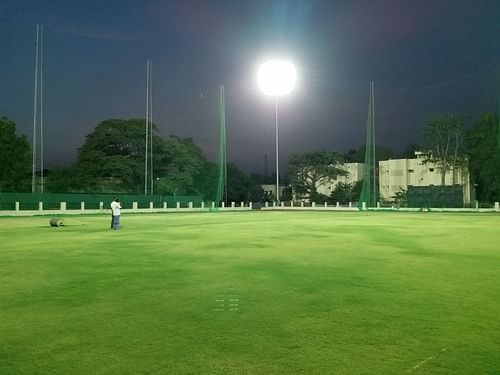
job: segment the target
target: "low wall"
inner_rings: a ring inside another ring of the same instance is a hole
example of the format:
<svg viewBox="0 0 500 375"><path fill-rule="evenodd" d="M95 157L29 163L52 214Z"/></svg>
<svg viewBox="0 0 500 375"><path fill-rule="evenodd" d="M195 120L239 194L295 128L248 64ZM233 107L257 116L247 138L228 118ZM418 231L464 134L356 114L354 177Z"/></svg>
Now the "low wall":
<svg viewBox="0 0 500 375"><path fill-rule="evenodd" d="M232 202L226 207L223 201L221 207L216 207L214 202L207 206L203 202L196 208L191 201L187 207L181 207L181 203L177 202L175 207L167 207L167 203L163 203L163 207L155 207L151 201L149 208L138 208L137 202L133 202L132 209L121 209L122 213L165 213L188 212L225 211L248 211L257 208L251 201L247 206L242 202L238 204ZM99 209L86 209L83 201L79 209L67 209L66 202L60 202L60 209L44 209L42 201L38 205L38 210L23 210L19 202L15 202L15 210L0 210L0 216L25 216L48 215L72 215L95 214L111 214L111 208L105 207L102 201ZM346 207L339 204L333 205L311 203L310 206L303 203L296 203L274 202L270 204L266 202L264 206L259 205L257 209L266 210L323 211L361 211L356 205L349 203ZM386 207L368 208L364 205L362 211L381 211L404 212L500 212L500 204L496 201L493 208L460 208L408 208Z"/></svg>

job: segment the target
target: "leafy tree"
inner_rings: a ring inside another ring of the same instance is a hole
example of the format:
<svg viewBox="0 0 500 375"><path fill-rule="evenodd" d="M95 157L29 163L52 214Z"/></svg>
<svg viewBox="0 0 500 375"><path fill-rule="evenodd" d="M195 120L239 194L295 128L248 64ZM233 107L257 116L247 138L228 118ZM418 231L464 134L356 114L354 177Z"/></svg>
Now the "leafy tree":
<svg viewBox="0 0 500 375"><path fill-rule="evenodd" d="M60 192L85 192L82 186L86 185L81 173L79 173L75 165L70 166L51 169L46 175L46 179L45 186L46 191L55 193Z"/></svg>
<svg viewBox="0 0 500 375"><path fill-rule="evenodd" d="M349 152L345 155L346 161L352 162L363 163L365 162L366 145L364 145L354 152L354 150L349 150ZM389 149L379 145L375 145L375 156L376 162L383 160L388 160L393 156L393 152Z"/></svg>
<svg viewBox="0 0 500 375"><path fill-rule="evenodd" d="M453 183L457 183L457 176L456 171L465 168L466 162L465 154L463 145L465 133L464 126L464 116L452 114L445 115L439 115L425 123L422 133L422 137L430 143L431 151L423 162L429 162L436 163L439 167L441 174L441 185L445 185L445 178L447 171L451 169L453 172Z"/></svg>
<svg viewBox="0 0 500 375"><path fill-rule="evenodd" d="M331 192L330 197L330 202L334 204L338 202L341 204L345 204L349 202L352 202L352 188L353 188L352 184L348 183L339 182L335 187L335 189Z"/></svg>
<svg viewBox="0 0 500 375"><path fill-rule="evenodd" d="M407 159L411 159L415 158L415 152L422 151L422 146L413 143L409 145L408 146L401 154L401 158Z"/></svg>
<svg viewBox="0 0 500 375"><path fill-rule="evenodd" d="M203 171L204 166L206 166L206 161L200 148L195 144L191 138L183 139L172 134L163 144L159 145L157 159L155 162L157 166L155 174L159 177L158 185L155 190L161 194L175 194L184 195L197 193L196 184L197 178Z"/></svg>
<svg viewBox="0 0 500 375"><path fill-rule="evenodd" d="M497 140L499 135L499 121L498 117L491 113L486 113L479 118L467 132L465 142L469 159L469 165L472 181L477 185L476 192L479 200L486 202L500 201L500 154L499 145Z"/></svg>
<svg viewBox="0 0 500 375"><path fill-rule="evenodd" d="M407 205L408 199L408 192L407 190L400 187L400 190L397 192L395 194L392 198L393 198L395 204L399 207L404 207Z"/></svg>
<svg viewBox="0 0 500 375"><path fill-rule="evenodd" d="M78 154L76 169L84 182L83 188L88 192L103 192L110 191L126 193L139 193L143 191L144 181L145 137L145 125L144 120L136 119L125 120L119 119L111 119L101 122L87 137ZM153 135L153 149L157 149L164 142L159 136ZM153 163L155 166L159 158L157 154Z"/></svg>
<svg viewBox="0 0 500 375"><path fill-rule="evenodd" d="M228 180L227 182L228 192L228 201L240 202L244 201L245 202L262 202L264 199L264 192L261 186L258 184L245 173L239 169L233 164L228 164L227 176Z"/></svg>
<svg viewBox="0 0 500 375"><path fill-rule="evenodd" d="M330 203L335 204L338 202L341 204L346 204L350 202L358 201L361 193L362 181L358 181L354 183L346 183L340 182L336 185L335 189L331 192L329 200Z"/></svg>
<svg viewBox="0 0 500 375"><path fill-rule="evenodd" d="M29 143L24 135L16 136L16 124L5 117L0 117L0 190L23 191L29 186L29 181L31 161L31 148Z"/></svg>
<svg viewBox="0 0 500 375"><path fill-rule="evenodd" d="M307 196L312 201L316 201L320 198L316 187L340 176L348 173L339 167L343 161L343 156L335 151L312 151L301 154L296 154L292 155L289 161L289 174L293 190L299 198Z"/></svg>

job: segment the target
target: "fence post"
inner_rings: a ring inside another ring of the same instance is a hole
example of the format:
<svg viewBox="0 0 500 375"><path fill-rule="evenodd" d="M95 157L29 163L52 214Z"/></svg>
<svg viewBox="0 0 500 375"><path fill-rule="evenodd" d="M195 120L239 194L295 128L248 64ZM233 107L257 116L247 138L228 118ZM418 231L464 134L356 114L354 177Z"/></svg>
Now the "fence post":
<svg viewBox="0 0 500 375"><path fill-rule="evenodd" d="M19 202L15 202L15 211L18 212L19 212L20 208L20 204Z"/></svg>
<svg viewBox="0 0 500 375"><path fill-rule="evenodd" d="M250 210L254 207L253 206L252 202L249 202L249 206Z"/></svg>
<svg viewBox="0 0 500 375"><path fill-rule="evenodd" d="M39 211L42 212L43 212L43 202L39 202L39 206L38 204L39 208Z"/></svg>
<svg viewBox="0 0 500 375"><path fill-rule="evenodd" d="M235 201L231 202L231 208L235 208L235 202L233 202Z"/></svg>
<svg viewBox="0 0 500 375"><path fill-rule="evenodd" d="M277 207L276 206L276 202L274 200L273 202L273 208Z"/></svg>
<svg viewBox="0 0 500 375"><path fill-rule="evenodd" d="M284 201L281 201L281 207L284 208Z"/></svg>
<svg viewBox="0 0 500 375"><path fill-rule="evenodd" d="M133 206L132 208L135 213L138 209L138 202L133 202Z"/></svg>
<svg viewBox="0 0 500 375"><path fill-rule="evenodd" d="M213 200L211 204L212 210L216 209L215 208L215 203Z"/></svg>
<svg viewBox="0 0 500 375"><path fill-rule="evenodd" d="M85 211L85 202L81 202L80 207L80 208L82 215Z"/></svg>
<svg viewBox="0 0 500 375"><path fill-rule="evenodd" d="M244 202L241 202L241 203L240 207L243 208L244 206Z"/></svg>
<svg viewBox="0 0 500 375"><path fill-rule="evenodd" d="M499 202L495 202L494 207L495 207L495 211L498 212L500 211L500 206Z"/></svg>
<svg viewBox="0 0 500 375"><path fill-rule="evenodd" d="M103 202L99 202L99 210L102 212L104 208L102 207L104 207L104 203Z"/></svg>
<svg viewBox="0 0 500 375"><path fill-rule="evenodd" d="M189 202L188 206L190 210L191 209L193 208L193 202Z"/></svg>
<svg viewBox="0 0 500 375"><path fill-rule="evenodd" d="M315 202L312 202L312 208L315 208L316 204Z"/></svg>
<svg viewBox="0 0 500 375"><path fill-rule="evenodd" d="M163 202L163 209L166 210L167 210L167 202Z"/></svg>
<svg viewBox="0 0 500 375"><path fill-rule="evenodd" d="M152 212L154 207L153 202L151 202L150 201L150 207L149 207Z"/></svg>
<svg viewBox="0 0 500 375"><path fill-rule="evenodd" d="M327 202L325 202L324 205L325 208L327 208Z"/></svg>
<svg viewBox="0 0 500 375"><path fill-rule="evenodd" d="M180 209L180 202L176 202L176 210L179 211Z"/></svg>
<svg viewBox="0 0 500 375"><path fill-rule="evenodd" d="M268 208L269 206L269 202L266 201L265 204L265 208Z"/></svg>
<svg viewBox="0 0 500 375"><path fill-rule="evenodd" d="M366 210L367 209L366 202L362 202L362 210Z"/></svg>
<svg viewBox="0 0 500 375"><path fill-rule="evenodd" d="M204 209L205 204L203 200L201 203L201 209L204 210Z"/></svg>
<svg viewBox="0 0 500 375"><path fill-rule="evenodd" d="M349 208L352 208L352 202L349 202Z"/></svg>

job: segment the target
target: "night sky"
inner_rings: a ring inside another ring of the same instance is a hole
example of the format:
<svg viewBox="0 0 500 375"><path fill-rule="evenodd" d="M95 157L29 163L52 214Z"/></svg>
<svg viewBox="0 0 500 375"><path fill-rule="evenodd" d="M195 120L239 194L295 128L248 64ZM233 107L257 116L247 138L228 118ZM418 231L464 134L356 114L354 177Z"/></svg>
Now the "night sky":
<svg viewBox="0 0 500 375"><path fill-rule="evenodd" d="M397 0L327 1L149 0L60 1L0 0L0 115L16 121L19 131L32 139L35 37L37 23L44 25L44 100L45 160L48 167L67 165L75 160L77 149L98 123L109 118L145 118L146 59L153 60L153 119L162 135L174 134L193 138L212 159L218 147L217 96L219 84L225 84L228 160L248 172L264 173L264 155L268 153L269 171L274 169L274 101L260 93L255 82L258 63L269 57L290 58L298 67L298 85L290 96L280 99L280 165L284 166L292 153L315 149L334 149L343 152L364 144L370 81L375 81L376 142L397 152L418 141L422 123L439 113L466 113L471 123L481 112L497 110L500 91L500 0Z"/></svg>

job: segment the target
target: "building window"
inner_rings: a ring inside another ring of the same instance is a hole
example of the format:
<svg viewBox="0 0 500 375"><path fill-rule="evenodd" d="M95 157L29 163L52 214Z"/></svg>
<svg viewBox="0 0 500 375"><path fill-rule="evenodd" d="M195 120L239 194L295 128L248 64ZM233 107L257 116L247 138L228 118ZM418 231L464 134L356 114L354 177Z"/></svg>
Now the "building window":
<svg viewBox="0 0 500 375"><path fill-rule="evenodd" d="M414 173L414 170L413 169L409 169L408 172L410 173Z"/></svg>
<svg viewBox="0 0 500 375"><path fill-rule="evenodd" d="M434 168L429 168L429 172L434 172Z"/></svg>

